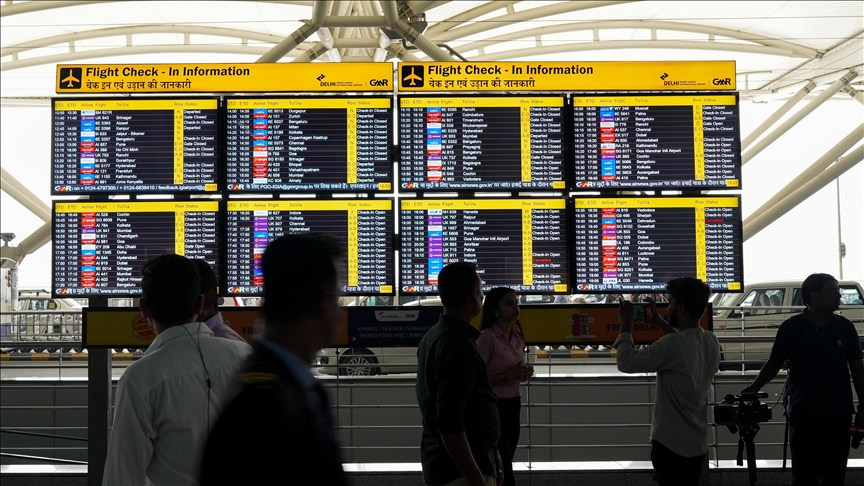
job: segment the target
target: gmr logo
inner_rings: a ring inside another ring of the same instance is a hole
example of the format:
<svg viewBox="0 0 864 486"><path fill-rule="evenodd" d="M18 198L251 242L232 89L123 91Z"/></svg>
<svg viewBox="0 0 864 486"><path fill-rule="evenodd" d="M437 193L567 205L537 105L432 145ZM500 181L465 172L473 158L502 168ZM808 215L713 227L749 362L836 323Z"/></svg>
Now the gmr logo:
<svg viewBox="0 0 864 486"><path fill-rule="evenodd" d="M731 85L731 79L729 78L724 78L722 79L718 78L714 78L712 82L715 86L724 85Z"/></svg>
<svg viewBox="0 0 864 486"><path fill-rule="evenodd" d="M370 86L389 86L389 80L385 78L383 79L371 79L369 82Z"/></svg>

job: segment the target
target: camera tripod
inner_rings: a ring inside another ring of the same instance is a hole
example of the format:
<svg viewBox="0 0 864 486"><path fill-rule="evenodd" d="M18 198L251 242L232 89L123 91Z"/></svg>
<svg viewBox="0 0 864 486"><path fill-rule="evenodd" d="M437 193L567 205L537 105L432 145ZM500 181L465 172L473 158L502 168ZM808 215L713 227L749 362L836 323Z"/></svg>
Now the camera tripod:
<svg viewBox="0 0 864 486"><path fill-rule="evenodd" d="M754 439L760 429L759 424L742 424L737 426L739 437L737 460L737 466L743 466L743 454L746 446L747 459L747 463L750 485L755 486L757 481L755 448Z"/></svg>

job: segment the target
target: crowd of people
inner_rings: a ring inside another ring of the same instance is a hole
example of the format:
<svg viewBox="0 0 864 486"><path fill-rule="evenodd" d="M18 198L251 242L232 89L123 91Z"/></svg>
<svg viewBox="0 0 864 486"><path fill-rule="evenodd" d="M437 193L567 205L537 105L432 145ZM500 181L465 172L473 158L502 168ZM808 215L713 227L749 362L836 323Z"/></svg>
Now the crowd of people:
<svg viewBox="0 0 864 486"><path fill-rule="evenodd" d="M151 484L269 484L276 478L315 476L314 483L347 486L327 393L309 368L317 351L333 342L340 316L339 295L342 252L333 239L319 233L282 236L269 244L261 261L264 277L263 334L250 344L224 324L217 308L216 277L207 263L165 254L143 264L140 311L158 334L146 353L122 374L115 397L114 423L103 478L104 485ZM494 288L484 297L481 279L474 264L461 262L445 265L437 279L443 314L419 343L416 396L422 419L420 455L425 485L516 485L512 464L520 435L521 385L533 378L534 368L526 363L525 340L520 323L519 296L510 288ZM670 281L663 294L610 295L609 303L618 303L619 335L615 342L617 366L624 373L656 372L656 391L650 433L655 480L661 485L698 485L708 449L708 392L721 359L718 339L698 325L711 295L707 283L684 276ZM843 484L850 444L849 424L864 424L863 409L853 410L852 385L859 397L864 396L864 363L858 335L851 323L837 313L840 295L836 279L827 274L814 274L805 280L802 290L806 310L780 325L771 356L753 383L741 392L760 391L784 366L788 367L793 485ZM651 321L666 334L650 346L637 348L632 338L633 302L643 303ZM237 467L238 458L254 458L256 467ZM668 301L665 319L656 309L656 301ZM480 330L470 324L480 314Z"/></svg>

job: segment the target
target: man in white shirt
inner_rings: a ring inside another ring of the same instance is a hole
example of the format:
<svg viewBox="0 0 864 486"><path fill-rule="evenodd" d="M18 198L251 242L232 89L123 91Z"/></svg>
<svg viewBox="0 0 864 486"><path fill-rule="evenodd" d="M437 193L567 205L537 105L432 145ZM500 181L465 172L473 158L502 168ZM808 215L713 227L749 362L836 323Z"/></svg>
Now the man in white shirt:
<svg viewBox="0 0 864 486"><path fill-rule="evenodd" d="M142 265L142 297L139 304L142 314L155 329L157 336L142 358L130 365L120 379L115 396L114 424L106 460L103 485L192 485L197 483L198 464L211 427L220 410L223 397L236 372L251 349L247 343L215 338L209 328L196 319L203 305L198 271L193 263L184 257L174 254L158 256Z"/></svg>
<svg viewBox="0 0 864 486"><path fill-rule="evenodd" d="M213 333L215 337L230 339L245 342L247 341L227 325L223 319L222 315L217 309L217 303L221 305L220 297L217 296L217 278L211 266L205 260L197 259L192 261L195 265L201 278L201 288L200 292L203 297L203 307L198 319L204 323Z"/></svg>
<svg viewBox="0 0 864 486"><path fill-rule="evenodd" d="M708 407L707 398L711 383L720 361L720 345L715 335L700 328L699 322L707 306L710 289L708 285L696 278L684 277L671 280L667 285L669 300L667 312L668 322L658 315L652 299L647 299L652 322L667 334L643 350L636 350L631 333L634 312L632 303L623 300L619 305L620 334L613 345L617 350L617 364L620 371L628 373L657 372L657 379L655 405L650 432L652 446L651 457L655 472L655 480L661 485L698 485L704 460L708 450Z"/></svg>

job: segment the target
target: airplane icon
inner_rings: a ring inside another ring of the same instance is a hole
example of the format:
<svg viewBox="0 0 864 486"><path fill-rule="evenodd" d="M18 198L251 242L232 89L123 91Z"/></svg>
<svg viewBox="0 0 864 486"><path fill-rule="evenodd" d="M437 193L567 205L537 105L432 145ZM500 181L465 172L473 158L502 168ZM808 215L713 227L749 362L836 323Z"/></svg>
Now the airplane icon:
<svg viewBox="0 0 864 486"><path fill-rule="evenodd" d="M416 74L415 69L418 66L404 66L402 72L403 76L402 81L402 87L422 87L424 84L424 79L422 75L422 70L420 75ZM410 73L406 75L406 74L410 67Z"/></svg>
<svg viewBox="0 0 864 486"><path fill-rule="evenodd" d="M69 68L69 73L67 77L61 79L60 83L67 83L66 88L69 89L77 89L81 87L81 82L79 78L75 76L75 71L77 70L79 71L78 76L81 76L80 72L80 68Z"/></svg>

